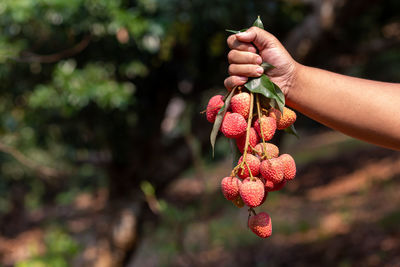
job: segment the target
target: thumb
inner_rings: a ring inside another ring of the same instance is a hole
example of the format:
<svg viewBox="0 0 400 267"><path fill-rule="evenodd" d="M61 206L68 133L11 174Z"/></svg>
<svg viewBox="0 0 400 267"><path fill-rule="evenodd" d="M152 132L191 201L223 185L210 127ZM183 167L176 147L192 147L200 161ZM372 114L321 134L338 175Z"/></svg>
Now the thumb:
<svg viewBox="0 0 400 267"><path fill-rule="evenodd" d="M260 28L256 27L251 27L251 28L245 31L246 32L241 32L236 34L237 39L242 42L252 43L256 46L258 50L262 50L272 46L275 46L277 41L276 37L270 33Z"/></svg>

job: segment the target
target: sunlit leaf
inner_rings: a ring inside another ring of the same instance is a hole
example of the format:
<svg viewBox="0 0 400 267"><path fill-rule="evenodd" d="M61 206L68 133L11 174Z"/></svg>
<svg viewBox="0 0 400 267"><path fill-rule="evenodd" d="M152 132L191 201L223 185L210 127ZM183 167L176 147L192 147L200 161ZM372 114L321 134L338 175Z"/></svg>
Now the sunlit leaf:
<svg viewBox="0 0 400 267"><path fill-rule="evenodd" d="M261 65L262 68L263 66L264 72L266 72L276 67L266 62L263 62Z"/></svg>
<svg viewBox="0 0 400 267"><path fill-rule="evenodd" d="M232 168L234 168L236 166L241 155L240 151L239 151L237 146L236 143L235 139L229 139L230 147L231 147L232 157Z"/></svg>
<svg viewBox="0 0 400 267"><path fill-rule="evenodd" d="M214 157L214 150L216 138L218 133L224 117L230 105L230 102L233 95L236 90L236 87L234 87L226 98L223 106L219 111L216 117L214 124L213 123L213 128L210 135L210 140L212 148L212 154Z"/></svg>
<svg viewBox="0 0 400 267"><path fill-rule="evenodd" d="M259 15L253 25L253 26L260 27L258 28L264 29L263 23L262 22L260 18L260 17Z"/></svg>
<svg viewBox="0 0 400 267"><path fill-rule="evenodd" d="M245 32L248 28L246 28L239 30L240 31L227 29L225 31L236 34L241 32Z"/></svg>
<svg viewBox="0 0 400 267"><path fill-rule="evenodd" d="M284 131L297 137L298 139L299 137L299 136L294 126L294 124L292 124L292 125L288 127L285 129L284 130Z"/></svg>

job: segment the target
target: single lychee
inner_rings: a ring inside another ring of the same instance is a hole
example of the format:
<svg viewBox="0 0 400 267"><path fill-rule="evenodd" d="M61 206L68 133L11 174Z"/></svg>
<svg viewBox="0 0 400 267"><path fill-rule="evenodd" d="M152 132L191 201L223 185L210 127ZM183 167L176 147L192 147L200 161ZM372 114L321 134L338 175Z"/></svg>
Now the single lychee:
<svg viewBox="0 0 400 267"><path fill-rule="evenodd" d="M244 179L250 176L249 170L250 168L251 174L252 176L256 176L259 174L260 166L260 160L255 156L251 154L247 154L246 157L246 161L243 165L243 168L238 168L238 172L237 174L239 178ZM243 156L242 155L239 159L238 164L241 164L243 160Z"/></svg>
<svg viewBox="0 0 400 267"><path fill-rule="evenodd" d="M248 118L250 109L250 94L246 92L241 92L243 93L239 93L233 96L230 103L230 106L233 112L241 114L246 120Z"/></svg>
<svg viewBox="0 0 400 267"><path fill-rule="evenodd" d="M283 179L283 164L279 158L271 158L273 159L268 159L261 162L260 167L260 173L262 177L273 182L274 183L280 183Z"/></svg>
<svg viewBox="0 0 400 267"><path fill-rule="evenodd" d="M267 159L275 158L278 157L279 153L279 148L275 145L271 143L267 143L263 144L264 143L260 143L256 145L254 149L257 151L256 154L257 155L261 158L265 155Z"/></svg>
<svg viewBox="0 0 400 267"><path fill-rule="evenodd" d="M247 123L243 116L237 113L228 113L230 114L226 114L223 120L221 127L221 131L226 137L231 138L237 138L241 136L246 133Z"/></svg>
<svg viewBox="0 0 400 267"><path fill-rule="evenodd" d="M221 184L221 189L224 196L227 200L233 200L238 197L239 193L239 189L242 182L238 178L234 177L226 177L222 179Z"/></svg>
<svg viewBox="0 0 400 267"><path fill-rule="evenodd" d="M248 223L249 228L257 235L260 237L265 238L271 236L272 232L272 224L270 216L265 212L261 212L256 215L250 217Z"/></svg>
<svg viewBox="0 0 400 267"><path fill-rule="evenodd" d="M207 119L210 123L214 123L217 115L219 111L224 104L223 98L225 98L221 95L215 95L209 100L206 111L206 115Z"/></svg>
<svg viewBox="0 0 400 267"><path fill-rule="evenodd" d="M268 180L266 180L265 184L265 188L266 192L270 192L277 191L281 190L286 184L287 181L285 180L283 180L279 183L274 184L272 181Z"/></svg>
<svg viewBox="0 0 400 267"><path fill-rule="evenodd" d="M279 157L283 165L284 179L289 180L293 180L296 175L296 165L294 160L292 156L288 154L283 154Z"/></svg>
<svg viewBox="0 0 400 267"><path fill-rule="evenodd" d="M261 138L263 135L265 141L267 141L271 140L275 133L276 129L276 122L274 118L263 115L261 118L256 119L254 123L254 127ZM261 125L262 127L259 126Z"/></svg>
<svg viewBox="0 0 400 267"><path fill-rule="evenodd" d="M244 180L239 189L240 195L243 201L247 206L252 207L256 207L260 205L261 204L264 197L265 192L265 188L263 182L258 178L255 177L251 178L249 177Z"/></svg>
<svg viewBox="0 0 400 267"><path fill-rule="evenodd" d="M277 109L271 108L269 112L269 117L273 117L276 121L277 127L277 129L281 130L286 128L293 124L296 120L296 113L292 110L286 107L284 107L283 110L283 114Z"/></svg>
<svg viewBox="0 0 400 267"><path fill-rule="evenodd" d="M251 153L252 151L252 147L254 148L257 144L259 141L259 137L256 131L252 126L249 131L249 145L247 151L247 152ZM239 150L242 154L244 151L244 150L246 139L246 134L245 134L240 137L236 139L236 143Z"/></svg>

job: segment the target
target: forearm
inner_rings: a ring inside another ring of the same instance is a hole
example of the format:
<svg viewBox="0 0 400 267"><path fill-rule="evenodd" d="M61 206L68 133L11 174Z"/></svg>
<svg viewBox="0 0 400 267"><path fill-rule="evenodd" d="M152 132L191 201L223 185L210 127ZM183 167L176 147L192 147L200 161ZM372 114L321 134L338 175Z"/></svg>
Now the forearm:
<svg viewBox="0 0 400 267"><path fill-rule="evenodd" d="M400 84L378 82L341 75L319 69L299 65L293 87L289 92L287 96L287 101L288 105L309 117L332 128L354 137L376 144L394 149L400 150Z"/></svg>

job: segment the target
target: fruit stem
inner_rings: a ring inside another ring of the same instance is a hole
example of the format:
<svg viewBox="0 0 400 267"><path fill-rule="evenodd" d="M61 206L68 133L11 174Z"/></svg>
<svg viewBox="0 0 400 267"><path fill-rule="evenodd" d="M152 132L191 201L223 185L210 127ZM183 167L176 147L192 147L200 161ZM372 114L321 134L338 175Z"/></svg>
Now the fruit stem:
<svg viewBox="0 0 400 267"><path fill-rule="evenodd" d="M260 96L256 95L256 99L257 109L259 123L261 135L263 146L264 156L266 156L266 146L263 132L263 128L261 124L262 120L261 119L261 115L260 102L259 97Z"/></svg>
<svg viewBox="0 0 400 267"><path fill-rule="evenodd" d="M243 174L243 166L245 163L247 167L250 175L250 177L254 178L253 177L251 171L246 161L247 152L249 144L249 139L251 124L253 116L254 102L254 95L251 91L250 93L250 106L249 115L247 123L246 135L244 151L243 155L243 159L241 164L242 172Z"/></svg>
<svg viewBox="0 0 400 267"><path fill-rule="evenodd" d="M249 218L251 215L252 212L254 214L252 215L257 215L255 211L251 206L248 210L249 214Z"/></svg>

